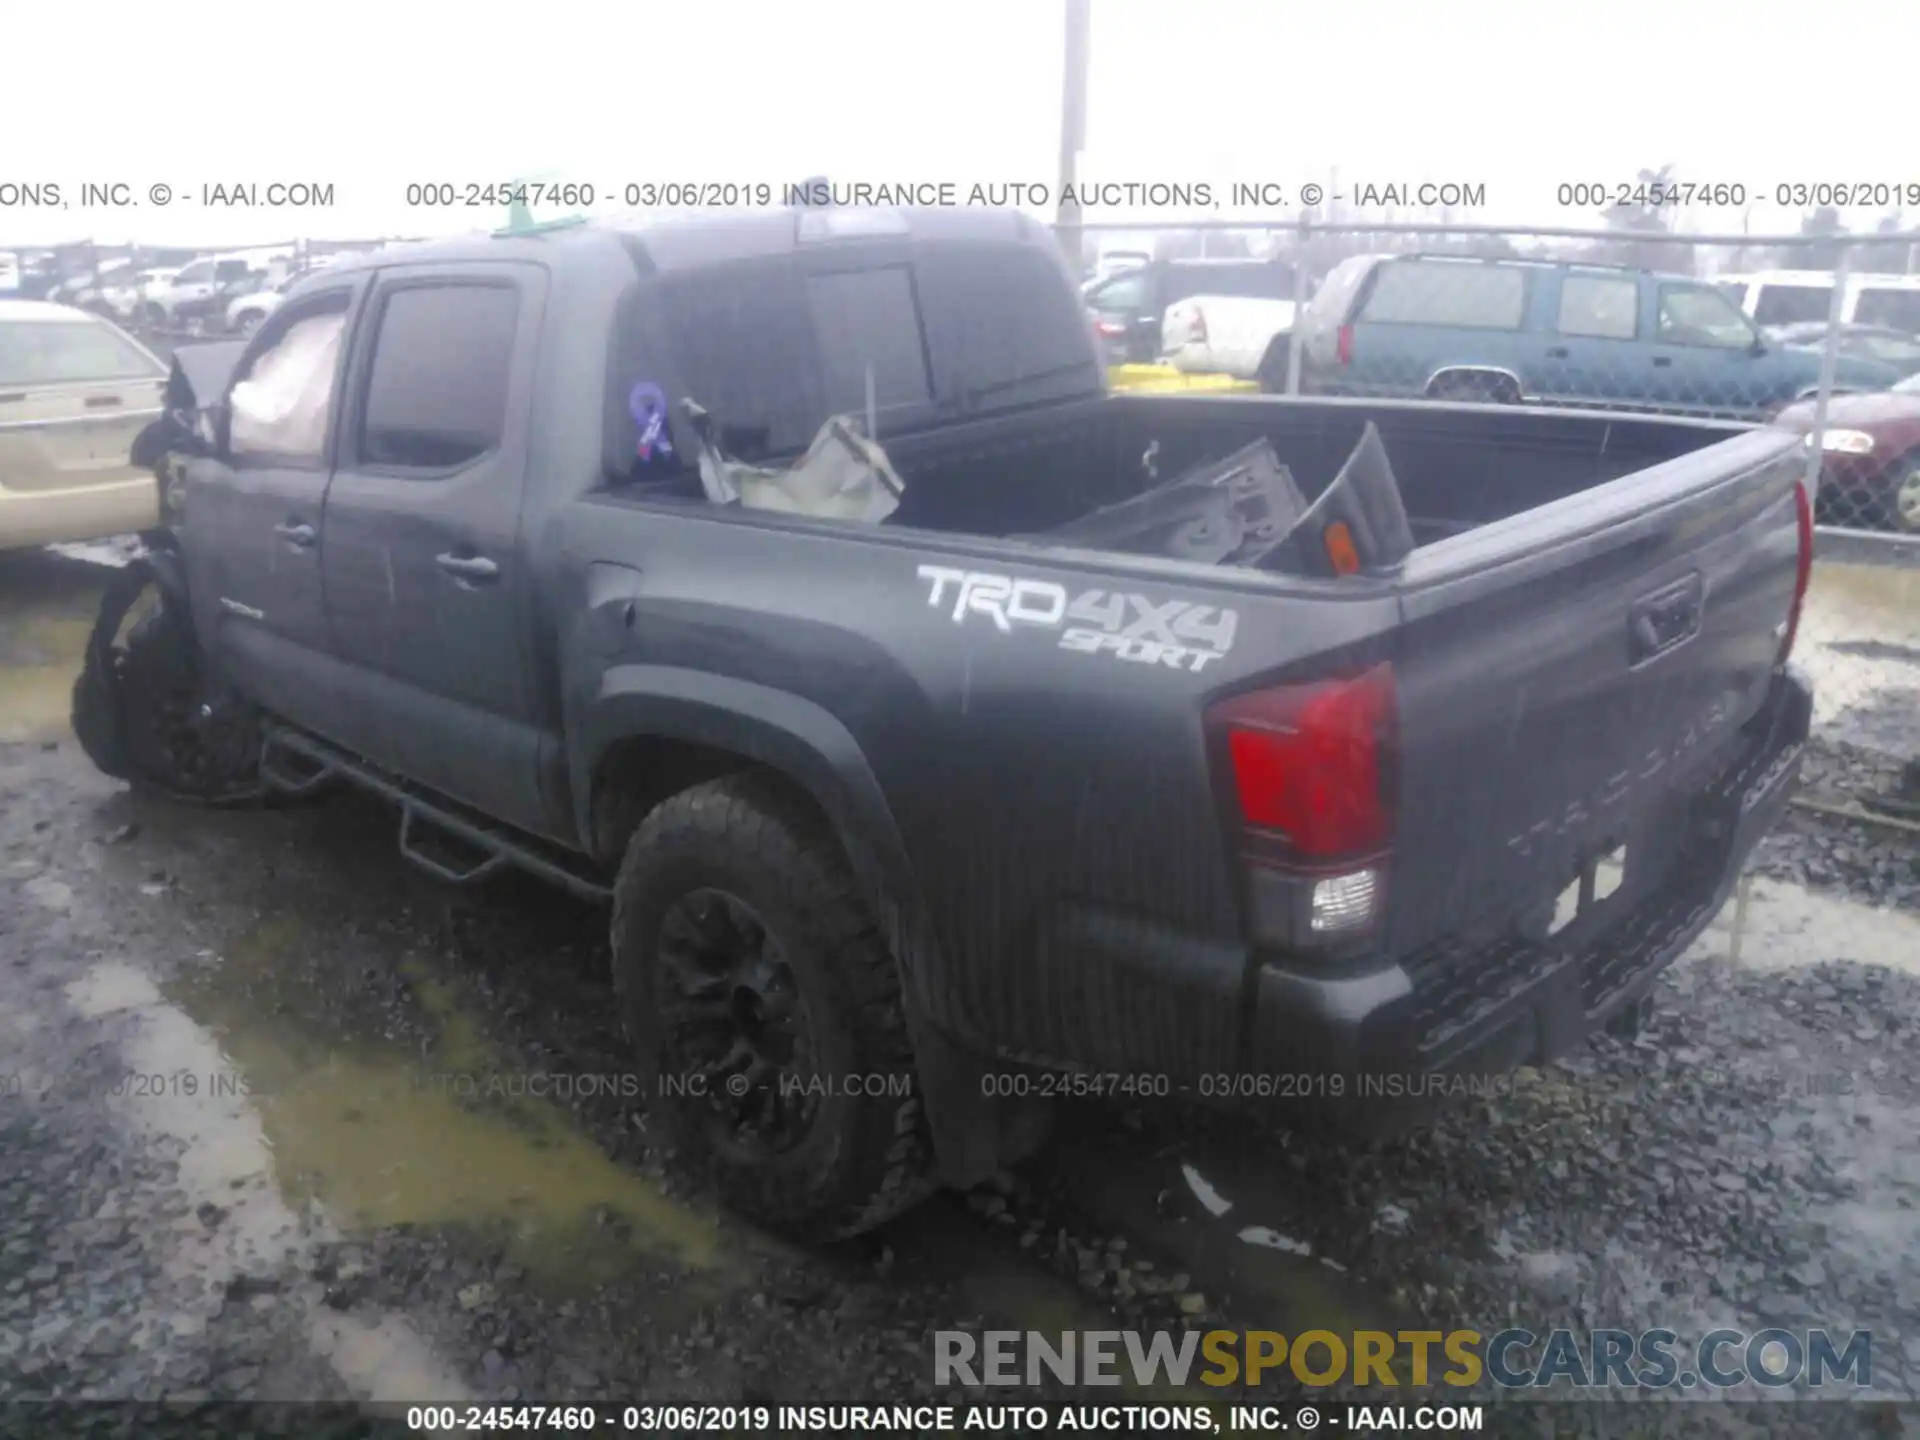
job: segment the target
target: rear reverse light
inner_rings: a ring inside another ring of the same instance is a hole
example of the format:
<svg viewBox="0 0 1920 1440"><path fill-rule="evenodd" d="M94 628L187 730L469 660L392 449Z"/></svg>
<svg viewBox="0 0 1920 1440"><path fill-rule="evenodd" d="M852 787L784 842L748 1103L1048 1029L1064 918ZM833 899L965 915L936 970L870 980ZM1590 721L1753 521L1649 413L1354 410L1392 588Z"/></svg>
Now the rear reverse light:
<svg viewBox="0 0 1920 1440"><path fill-rule="evenodd" d="M1803 479L1795 485L1795 507L1798 537L1798 551L1794 593L1777 662L1784 665L1790 657L1795 644L1805 598L1810 583L1814 544L1813 508L1806 484Z"/></svg>
<svg viewBox="0 0 1920 1440"><path fill-rule="evenodd" d="M1353 357L1354 339L1354 328L1351 324L1339 326L1336 337L1336 359L1338 364L1342 366L1350 365Z"/></svg>

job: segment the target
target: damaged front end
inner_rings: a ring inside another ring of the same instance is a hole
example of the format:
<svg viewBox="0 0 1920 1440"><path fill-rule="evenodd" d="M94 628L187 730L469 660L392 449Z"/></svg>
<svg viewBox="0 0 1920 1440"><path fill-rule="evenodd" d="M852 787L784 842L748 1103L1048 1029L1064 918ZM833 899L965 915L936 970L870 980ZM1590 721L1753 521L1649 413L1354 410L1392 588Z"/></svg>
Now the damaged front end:
<svg viewBox="0 0 1920 1440"><path fill-rule="evenodd" d="M180 515L179 494L186 464L215 450L213 404L224 394L245 342L224 342L176 350L163 398L164 414L137 434L130 456L131 464L152 471L160 488L160 524L145 533L106 586L71 698L71 726L87 757L105 774L205 803L228 803L257 797L258 723L250 709L209 681L194 637L186 576L174 527Z"/></svg>

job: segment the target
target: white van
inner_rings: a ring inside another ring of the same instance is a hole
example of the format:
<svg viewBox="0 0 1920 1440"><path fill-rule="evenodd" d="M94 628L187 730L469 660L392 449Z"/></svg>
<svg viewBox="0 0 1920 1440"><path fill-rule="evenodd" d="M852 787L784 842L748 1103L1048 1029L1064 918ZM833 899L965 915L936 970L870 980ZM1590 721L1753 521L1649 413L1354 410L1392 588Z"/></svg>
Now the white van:
<svg viewBox="0 0 1920 1440"><path fill-rule="evenodd" d="M1833 272L1777 270L1716 277L1714 282L1762 328L1829 320L1834 280ZM1879 326L1920 335L1920 275L1859 273L1847 276L1841 323Z"/></svg>
<svg viewBox="0 0 1920 1440"><path fill-rule="evenodd" d="M22 280L20 263L16 254L9 250L0 250L0 297L18 296Z"/></svg>

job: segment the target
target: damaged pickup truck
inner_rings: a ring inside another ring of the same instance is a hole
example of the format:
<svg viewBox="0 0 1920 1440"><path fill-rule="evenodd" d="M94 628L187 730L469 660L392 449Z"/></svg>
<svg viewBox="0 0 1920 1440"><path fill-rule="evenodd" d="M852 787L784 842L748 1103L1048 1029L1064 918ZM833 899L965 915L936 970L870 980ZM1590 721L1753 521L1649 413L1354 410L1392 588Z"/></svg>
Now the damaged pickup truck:
<svg viewBox="0 0 1920 1440"><path fill-rule="evenodd" d="M230 804L352 781L398 805L400 853L450 882L517 866L612 907L612 981L657 1117L720 1196L761 1223L807 1238L852 1234L887 1219L938 1183L970 1184L1045 1141L1047 1111L1010 1072L1139 1077L1141 1092L1238 1103L1273 1094L1261 1076L1327 1076L1308 1106L1381 1127L1413 1118L1366 1100L1370 1076L1486 1074L1561 1054L1599 1024L1633 1025L1657 974L1706 927L1797 776L1811 693L1789 661L1811 557L1799 437L1670 420L1416 403L1111 394L1072 280L1047 231L1012 213L822 210L437 242L347 263L298 284L221 377L177 375L173 414L143 439L142 457L167 475L170 519L107 600L76 693L75 729L103 770L183 797Z"/></svg>

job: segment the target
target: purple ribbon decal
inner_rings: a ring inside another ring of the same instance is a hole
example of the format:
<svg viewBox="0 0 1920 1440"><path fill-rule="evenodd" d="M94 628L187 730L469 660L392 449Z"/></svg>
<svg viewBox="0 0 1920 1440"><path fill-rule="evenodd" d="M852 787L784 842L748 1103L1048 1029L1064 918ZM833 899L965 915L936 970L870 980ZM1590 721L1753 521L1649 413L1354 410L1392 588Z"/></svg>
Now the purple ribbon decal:
<svg viewBox="0 0 1920 1440"><path fill-rule="evenodd" d="M664 457L671 457L674 452L666 421L666 399L660 386L650 382L640 382L633 386L629 395L630 413L639 429L638 456L642 462L651 461L656 450Z"/></svg>

